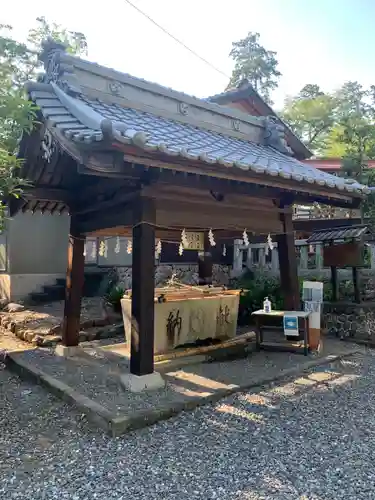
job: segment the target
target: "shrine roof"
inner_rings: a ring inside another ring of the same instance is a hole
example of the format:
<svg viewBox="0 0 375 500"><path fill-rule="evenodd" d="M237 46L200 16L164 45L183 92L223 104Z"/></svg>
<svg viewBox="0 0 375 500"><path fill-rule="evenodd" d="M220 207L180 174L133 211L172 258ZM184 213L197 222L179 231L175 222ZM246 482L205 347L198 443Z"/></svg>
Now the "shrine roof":
<svg viewBox="0 0 375 500"><path fill-rule="evenodd" d="M314 243L328 242L336 240L349 239L358 239L364 237L373 237L373 233L370 228L366 225L358 225L354 226L341 226L314 231L305 243L309 244Z"/></svg>
<svg viewBox="0 0 375 500"><path fill-rule="evenodd" d="M39 106L48 127L75 144L111 144L115 142L132 146L149 153L160 153L168 157L192 160L208 165L217 164L222 166L293 181L329 188L353 198L360 197L368 192L368 188L358 183L323 172L292 157L291 152L280 134L280 127L276 128L267 118L250 116L243 112L200 99L115 71L67 54L61 50L61 46L47 44L41 58L45 61L46 73L42 82L29 82L27 88L30 98Z"/></svg>
<svg viewBox="0 0 375 500"><path fill-rule="evenodd" d="M266 115L274 116L279 123L282 124L285 129L289 144L294 151L299 153L299 159L305 159L312 156L311 152L302 141L287 125L268 104L260 95L250 83L245 79L235 88L228 89L221 93L205 98L209 102L213 102L222 105L229 105L234 102L245 100L250 102L250 105L255 105L256 108L261 115L268 116Z"/></svg>

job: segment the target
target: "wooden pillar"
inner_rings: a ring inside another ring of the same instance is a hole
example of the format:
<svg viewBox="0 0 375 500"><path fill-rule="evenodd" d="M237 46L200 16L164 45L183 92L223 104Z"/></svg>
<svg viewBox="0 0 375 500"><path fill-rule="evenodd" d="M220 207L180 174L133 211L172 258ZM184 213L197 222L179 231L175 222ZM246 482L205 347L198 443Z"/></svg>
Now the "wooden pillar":
<svg viewBox="0 0 375 500"><path fill-rule="evenodd" d="M331 298L332 302L337 302L338 298L338 279L337 268L336 266L332 266L330 267L331 271L331 282L332 294Z"/></svg>
<svg viewBox="0 0 375 500"><path fill-rule="evenodd" d="M204 251L198 253L198 285L211 285L213 280L213 267L211 247L208 237L208 233L205 231L204 238Z"/></svg>
<svg viewBox="0 0 375 500"><path fill-rule="evenodd" d="M360 303L361 301L360 285L359 278L358 268L357 267L353 267L352 270L352 274L354 290L354 299L356 303Z"/></svg>
<svg viewBox="0 0 375 500"><path fill-rule="evenodd" d="M282 231L285 233L277 236L279 262L281 287L284 297L284 306L285 310L300 310L300 297L297 262L297 258L295 248L295 237L292 218L292 207L282 206L280 207L288 210L280 214L280 220L282 224Z"/></svg>
<svg viewBox="0 0 375 500"><path fill-rule="evenodd" d="M331 272L331 283L332 293L331 298L332 302L337 302L338 298L338 271L336 266L330 266ZM330 242L330 246L332 246L334 242Z"/></svg>
<svg viewBox="0 0 375 500"><path fill-rule="evenodd" d="M154 369L154 315L155 243L155 206L153 200L146 198L140 198L134 209L134 218L132 256L132 312L130 373L140 376L153 373Z"/></svg>
<svg viewBox="0 0 375 500"><path fill-rule="evenodd" d="M81 303L84 280L84 270L85 258L84 254L85 236L79 233L75 228L75 222L72 216L70 226L69 244L68 251L68 261L66 279L64 314L62 333L62 344L68 347L77 346L79 342Z"/></svg>

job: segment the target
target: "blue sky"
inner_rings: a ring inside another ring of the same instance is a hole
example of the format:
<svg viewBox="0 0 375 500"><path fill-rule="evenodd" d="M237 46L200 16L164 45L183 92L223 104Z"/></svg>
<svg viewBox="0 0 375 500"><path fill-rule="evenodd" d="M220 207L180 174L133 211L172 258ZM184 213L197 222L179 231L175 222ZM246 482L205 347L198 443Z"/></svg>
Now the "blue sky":
<svg viewBox="0 0 375 500"><path fill-rule="evenodd" d="M273 96L277 107L281 106L285 95L297 93L305 83L317 83L328 91L348 80L358 80L366 86L375 83L375 65L374 61L375 43L375 0L266 0L234 0L222 2L211 0L131 0L168 30L226 74L231 74L232 62L228 57L232 41L245 37L248 31L258 31L261 35L261 43L267 48L277 51L280 70L283 75L278 89ZM66 0L62 3L49 0L34 0L21 5L17 2L7 3L7 13L2 12L0 22L14 25L16 38L23 39L37 16L44 15L48 20L57 22L72 30L80 31L86 34L89 46L89 59L125 72L201 97L221 92L227 84L227 79L190 54L159 30L122 0L113 0L106 2L90 2L83 0Z"/></svg>

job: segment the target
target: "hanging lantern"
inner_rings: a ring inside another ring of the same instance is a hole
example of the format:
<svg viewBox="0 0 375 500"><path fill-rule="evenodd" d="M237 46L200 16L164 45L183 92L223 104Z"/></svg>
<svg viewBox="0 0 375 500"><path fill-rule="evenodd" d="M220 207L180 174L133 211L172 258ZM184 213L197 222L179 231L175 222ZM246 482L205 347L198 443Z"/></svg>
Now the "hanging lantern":
<svg viewBox="0 0 375 500"><path fill-rule="evenodd" d="M96 241L93 241L92 246L91 257L92 259L96 259L97 253L97 245Z"/></svg>
<svg viewBox="0 0 375 500"><path fill-rule="evenodd" d="M270 234L268 234L267 238L267 242L269 250L271 250L271 252L274 248L274 244L272 240L272 238Z"/></svg>
<svg viewBox="0 0 375 500"><path fill-rule="evenodd" d="M118 235L116 239L116 244L114 250L116 254L120 253L120 239Z"/></svg>
<svg viewBox="0 0 375 500"><path fill-rule="evenodd" d="M211 246L216 246L216 243L214 237L214 233L213 235L212 229L210 229L208 235L209 242Z"/></svg>
<svg viewBox="0 0 375 500"><path fill-rule="evenodd" d="M183 254L183 249L184 251L183 246L183 244L181 243L180 242L178 252L181 257Z"/></svg>
<svg viewBox="0 0 375 500"><path fill-rule="evenodd" d="M249 242L248 235L246 229L243 232L243 243L245 246L249 246Z"/></svg>
<svg viewBox="0 0 375 500"><path fill-rule="evenodd" d="M99 254L102 258L105 254L106 250L105 246L105 242L103 240L100 242L99 249Z"/></svg>
<svg viewBox="0 0 375 500"><path fill-rule="evenodd" d="M159 258L161 254L162 249L162 245L161 240L158 240L155 250L156 259L157 258Z"/></svg>
<svg viewBox="0 0 375 500"><path fill-rule="evenodd" d="M181 233L181 242L184 248L188 248L189 244L185 229L183 229Z"/></svg>
<svg viewBox="0 0 375 500"><path fill-rule="evenodd" d="M127 252L128 254L132 254L132 241L130 238L127 243Z"/></svg>

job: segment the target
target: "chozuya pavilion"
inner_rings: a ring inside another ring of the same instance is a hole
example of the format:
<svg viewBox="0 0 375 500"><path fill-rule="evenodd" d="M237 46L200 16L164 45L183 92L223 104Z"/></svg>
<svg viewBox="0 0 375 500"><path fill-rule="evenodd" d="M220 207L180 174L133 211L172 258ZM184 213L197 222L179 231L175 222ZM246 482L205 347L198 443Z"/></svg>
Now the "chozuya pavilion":
<svg viewBox="0 0 375 500"><path fill-rule="evenodd" d="M222 235L238 237L245 231L257 234L271 234L277 240L286 310L298 310L300 306L292 215L292 204L317 202L347 208L357 208L369 188L325 173L295 159L286 142L282 123L273 117L255 117L240 111L187 95L70 55L56 42L47 39L40 56L46 70L40 81L27 83L28 96L40 109L35 129L21 140L20 155L24 160L22 175L33 183L20 200L10 200L10 212L40 210L46 214L67 210L70 214L70 236L62 345L68 350L79 343L79 325L84 267L84 245L86 235L132 235L132 267L133 281L131 297L131 375L148 376L154 372L154 293L155 241L174 238L178 245L182 230L213 234L218 242Z"/></svg>

